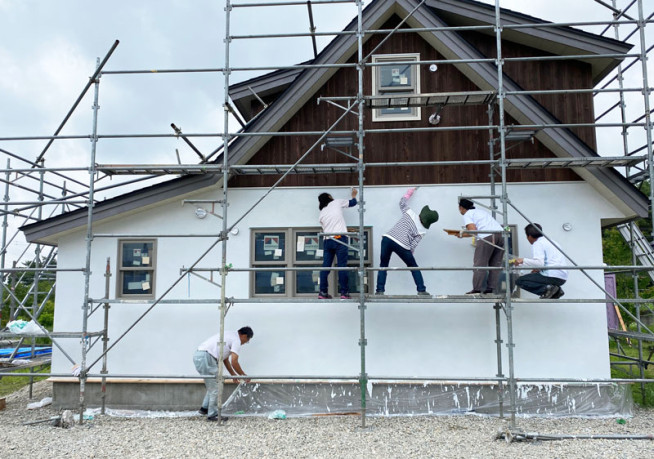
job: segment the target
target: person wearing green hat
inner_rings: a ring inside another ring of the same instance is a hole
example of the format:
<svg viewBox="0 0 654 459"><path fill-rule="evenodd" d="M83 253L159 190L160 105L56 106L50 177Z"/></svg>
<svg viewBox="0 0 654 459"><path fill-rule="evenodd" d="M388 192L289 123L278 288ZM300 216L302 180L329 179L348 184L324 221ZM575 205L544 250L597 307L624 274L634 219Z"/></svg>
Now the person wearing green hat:
<svg viewBox="0 0 654 459"><path fill-rule="evenodd" d="M409 268L418 266L413 254L415 249L431 225L439 219L438 213L427 206L423 207L420 214L416 214L408 205L408 201L417 188L413 187L408 189L400 201L400 208L403 214L400 220L382 237L380 263L380 267L388 267L392 253L396 253ZM420 269L411 271L419 295L429 296ZM384 295L387 275L387 271L382 270L378 272L376 288L376 294Z"/></svg>

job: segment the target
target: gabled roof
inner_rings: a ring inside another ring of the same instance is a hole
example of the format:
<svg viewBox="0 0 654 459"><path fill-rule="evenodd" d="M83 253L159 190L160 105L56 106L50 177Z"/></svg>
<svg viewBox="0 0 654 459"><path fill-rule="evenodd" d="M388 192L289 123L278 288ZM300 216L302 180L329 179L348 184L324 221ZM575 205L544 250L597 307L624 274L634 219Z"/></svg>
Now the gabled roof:
<svg viewBox="0 0 654 459"><path fill-rule="evenodd" d="M323 67L275 72L231 87L230 91L236 99L245 97L248 85L273 92L284 91L268 108L246 126L246 132L274 132L281 129L291 118L338 69ZM219 183L223 179L219 174L182 177L96 204L94 211L94 222L114 216ZM539 32L511 31L511 36L523 36L551 52L558 46L563 53L576 49L578 54L624 53L631 49L629 45L566 27L549 27ZM612 168L577 169L581 177L588 181L627 216L646 216L648 211L648 202L645 196L637 190L620 174ZM489 17L489 6L472 0L428 0L425 7L421 7L408 19L407 24L415 28L443 27L449 25L441 16L462 17L470 21L487 21ZM559 157L597 157L596 153L567 129L545 129L538 132L537 138ZM86 211L82 209L73 212L22 227L28 241L48 241L47 237L86 225ZM448 59L474 59L484 57L454 31L420 32L423 38ZM416 0L375 0L363 10L363 29L379 29L393 14L403 18L420 3ZM556 124L557 120L530 96L508 96L505 101L505 110L521 124ZM356 52L357 40L354 35L338 35L312 62L318 64L344 63ZM482 90L497 90L497 68L489 63L456 64L459 70ZM271 137L247 136L236 139L229 147L229 164L245 164ZM502 20L525 23L546 22L507 10L502 10ZM618 64L618 59L597 67L597 79ZM521 90L519 86L507 78L504 82L504 90L509 91ZM354 19L345 30L356 30L356 24Z"/></svg>
<svg viewBox="0 0 654 459"><path fill-rule="evenodd" d="M258 96L263 99L267 97L280 93L289 87L304 69L285 69L269 73L265 75L229 86L229 95L239 111L246 120L251 120L255 114L251 109L251 102L255 100ZM302 64L312 63L308 61Z"/></svg>
<svg viewBox="0 0 654 459"><path fill-rule="evenodd" d="M593 34L570 27L552 26L538 29L532 27L524 28L505 28L502 35L504 39L515 42L556 55L574 55L625 54L631 49L632 45L609 38ZM302 73L302 69L276 71L232 85L229 89L229 94L239 110L247 120L253 116L249 105L255 98L253 91L262 98L268 95L282 92ZM426 3L433 12L450 26L494 25L495 21L495 10L493 5L471 0L431 0ZM597 83L621 63L617 58L588 58L579 60L591 65L593 84ZM552 24L551 22L517 12L501 8L501 23L506 26L516 26L528 24ZM353 20L344 30L355 30L356 24ZM495 36L493 30L479 30L479 32ZM302 64L314 63L313 59ZM372 3L384 3L382 0ZM335 44L335 39L330 45Z"/></svg>
<svg viewBox="0 0 654 459"><path fill-rule="evenodd" d="M280 129L337 70L330 68L310 68L301 73L284 94L251 124L250 129L262 132L273 132ZM628 216L647 216L648 202L645 196L641 193L613 168L599 168L579 169L575 171ZM609 53L626 53L632 46L613 40L599 37L564 26L561 32L548 27L538 34L541 42L557 42L560 46L577 47L582 54ZM536 137L558 157L598 157L596 153L569 130L548 128L539 131ZM449 25L438 16L439 9L453 8L461 4L480 13L488 13L488 5L468 0L427 0L428 8L418 8L406 23L413 28L426 28L445 27ZM480 59L485 58L455 31L420 32L423 38L448 59ZM531 97L513 95L505 98L505 110L521 124L558 124L557 119ZM394 13L404 19L418 4L418 0L378 0L371 3L364 11L363 24L364 29L379 29ZM463 63L454 65L482 90L497 90L497 69L492 63ZM344 62L352 55L356 46L356 36L342 35L333 40L315 60L316 64ZM230 148L230 158L233 163L245 163L268 141L268 137L240 137ZM546 22L503 10L502 20ZM504 91L518 91L523 89L509 79L504 78ZM357 26L351 22L345 30L351 30Z"/></svg>
<svg viewBox="0 0 654 459"><path fill-rule="evenodd" d="M630 44L570 27L555 26L539 28L530 27L516 28L510 27L528 24L552 24L551 22L510 10L501 9L501 22L503 26L502 37L507 40L517 42L527 46L557 55L581 55L622 54L628 52L632 48ZM495 6L472 0L428 0L427 5L442 19L450 25L482 25L495 23ZM591 65L593 80L595 85L620 63L620 59L608 58L579 59ZM494 34L492 29L481 33Z"/></svg>

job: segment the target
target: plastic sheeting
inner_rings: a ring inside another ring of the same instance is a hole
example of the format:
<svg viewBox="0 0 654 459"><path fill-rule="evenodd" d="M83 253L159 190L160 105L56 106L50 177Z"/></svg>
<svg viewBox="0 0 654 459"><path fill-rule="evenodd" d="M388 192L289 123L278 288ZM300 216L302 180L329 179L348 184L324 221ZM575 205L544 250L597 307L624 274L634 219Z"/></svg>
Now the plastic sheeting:
<svg viewBox="0 0 654 459"><path fill-rule="evenodd" d="M222 414L228 416L269 416L276 411L282 410L287 417L360 414L361 392L359 384L354 382L306 382L291 381L242 384L238 386L224 403ZM442 383L370 382L366 387L367 415L376 416L469 415L498 416L500 412L497 384L461 383ZM516 394L516 415L524 417L631 417L633 412L633 402L629 385L625 384L604 383L600 384L518 384ZM161 411L118 409L107 408L106 414L110 416L148 418L200 416L197 411ZM504 398L504 415L508 415L509 401L509 389L504 385L502 391ZM96 415L100 413L100 408L86 410L85 414Z"/></svg>
<svg viewBox="0 0 654 459"><path fill-rule="evenodd" d="M422 383L414 384L385 382L381 383L369 383L367 387L367 414L374 416L398 416L467 414L500 415L500 407L497 384L443 383ZM329 383L246 384L238 388L223 409L224 414L266 415L275 410L282 409L289 416L359 413L361 396L360 385L351 383L333 382ZM628 417L632 415L633 403L628 385L608 384L581 385L559 384L521 384L517 386L516 401L517 415L528 416L568 417L573 416L613 416ZM509 405L509 390L503 385L504 411L506 415Z"/></svg>

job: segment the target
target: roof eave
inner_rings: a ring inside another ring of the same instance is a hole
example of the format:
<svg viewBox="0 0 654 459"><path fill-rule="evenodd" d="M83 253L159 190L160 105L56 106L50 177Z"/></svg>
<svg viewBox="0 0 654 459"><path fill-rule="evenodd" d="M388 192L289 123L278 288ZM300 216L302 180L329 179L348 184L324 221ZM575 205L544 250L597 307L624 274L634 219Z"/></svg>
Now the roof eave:
<svg viewBox="0 0 654 459"><path fill-rule="evenodd" d="M502 37L557 55L585 55L626 54L634 45L610 38L597 35L567 26L550 26L546 27L503 28ZM427 5L435 11L441 11L460 17L464 23L495 24L495 12L493 6L471 0L428 0ZM623 60L616 58L579 59L591 65L593 72L593 83L597 84ZM550 22L505 9L501 9L501 22L503 26L513 26L533 24L553 24Z"/></svg>
<svg viewBox="0 0 654 459"><path fill-rule="evenodd" d="M135 211L161 202L185 194L214 185L223 178L218 174L206 174L181 177L146 188L97 203L93 208L93 223L108 219L125 213ZM21 227L27 242L42 243L50 245L56 245L56 241L52 240L51 236L75 230L86 226L88 219L88 208L84 208Z"/></svg>

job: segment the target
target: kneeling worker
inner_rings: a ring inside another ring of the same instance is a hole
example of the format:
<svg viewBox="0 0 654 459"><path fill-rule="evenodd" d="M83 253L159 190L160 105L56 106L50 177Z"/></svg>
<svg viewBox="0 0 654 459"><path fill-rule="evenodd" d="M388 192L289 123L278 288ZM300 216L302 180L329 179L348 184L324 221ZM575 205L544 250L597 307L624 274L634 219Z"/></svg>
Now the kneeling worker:
<svg viewBox="0 0 654 459"><path fill-rule="evenodd" d="M215 376L218 370L218 359L221 358L226 368L231 375L241 375L246 376L238 361L241 346L249 342L253 335L253 331L250 327L246 326L237 331L224 331L224 345L221 352L219 348L220 334L214 335L202 343L198 348L194 354L193 361L198 372L202 375L213 375L213 377L205 378L204 382L207 390L199 412L208 415L207 421L218 421L218 410L217 406L218 386ZM250 382L246 378L245 382Z"/></svg>
<svg viewBox="0 0 654 459"><path fill-rule="evenodd" d="M516 285L523 289L540 296L541 299L557 299L563 296L564 292L561 286L566 282L568 275L567 270L557 269L544 269L548 266L566 266L567 264L565 257L558 248L556 243L552 243L543 236L541 224L535 223L526 226L525 231L527 239L532 246L532 258L517 258L514 263L517 266L534 267L531 273L520 277L516 281Z"/></svg>

